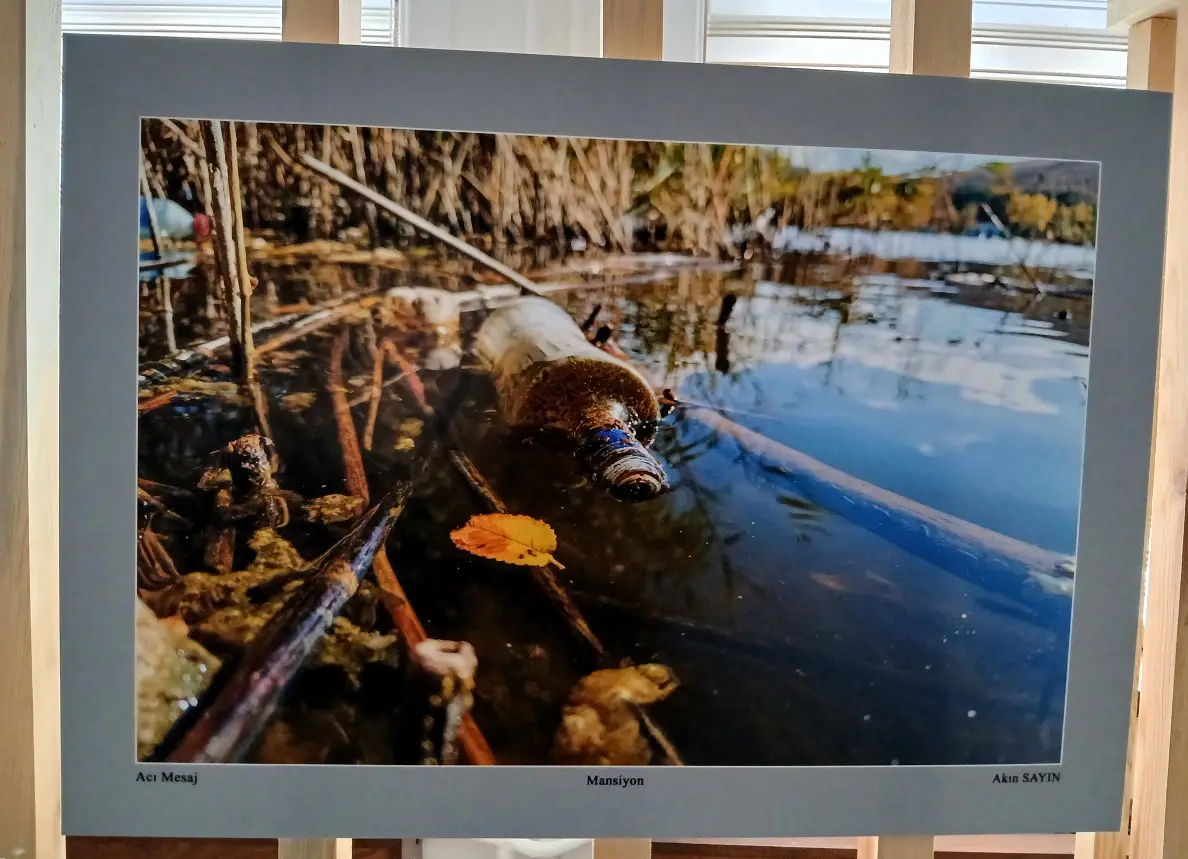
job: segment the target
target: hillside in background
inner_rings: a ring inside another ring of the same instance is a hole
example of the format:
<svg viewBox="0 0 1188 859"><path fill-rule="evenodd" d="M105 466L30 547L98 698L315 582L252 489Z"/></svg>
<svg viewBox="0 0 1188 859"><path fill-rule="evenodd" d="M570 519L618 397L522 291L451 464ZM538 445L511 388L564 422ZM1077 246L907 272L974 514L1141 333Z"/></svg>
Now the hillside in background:
<svg viewBox="0 0 1188 859"><path fill-rule="evenodd" d="M1099 183L1099 165L1094 162L1077 162L1036 160L1009 164L1010 182L1019 192L1049 196L1066 205L1082 202L1096 205ZM1002 176L998 171L984 167L958 174L955 191L964 193L989 192Z"/></svg>

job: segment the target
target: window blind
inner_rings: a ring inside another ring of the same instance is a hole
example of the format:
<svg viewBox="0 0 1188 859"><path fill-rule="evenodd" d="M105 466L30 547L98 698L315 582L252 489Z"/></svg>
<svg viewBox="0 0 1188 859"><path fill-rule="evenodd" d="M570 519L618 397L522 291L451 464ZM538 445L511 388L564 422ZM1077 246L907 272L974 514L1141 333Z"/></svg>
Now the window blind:
<svg viewBox="0 0 1188 859"><path fill-rule="evenodd" d="M888 71L891 0L710 0L706 52L706 61L879 72ZM1106 30L1106 0L974 0L970 75L977 77L1117 87L1125 86L1126 62L1126 36Z"/></svg>
<svg viewBox="0 0 1188 859"><path fill-rule="evenodd" d="M183 0L62 0L63 32L167 36L183 36L228 39L281 40L281 0L199 0L195 2ZM376 45L391 45L395 43L396 16L395 11L396 0L362 0L362 43Z"/></svg>

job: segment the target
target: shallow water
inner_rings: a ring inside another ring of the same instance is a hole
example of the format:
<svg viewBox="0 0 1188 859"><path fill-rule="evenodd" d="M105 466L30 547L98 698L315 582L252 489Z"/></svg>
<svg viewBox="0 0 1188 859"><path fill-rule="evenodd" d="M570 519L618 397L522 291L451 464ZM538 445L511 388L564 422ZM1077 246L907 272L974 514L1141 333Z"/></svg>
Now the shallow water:
<svg viewBox="0 0 1188 859"><path fill-rule="evenodd" d="M808 231L789 228L776 235L774 243L777 248L793 252L823 252L870 255L884 260L910 260L949 263L981 264L1013 267L1020 263L1040 268L1058 269L1092 278L1095 266L1095 251L1093 247L991 236L971 236L885 231L875 232L852 228L836 228Z"/></svg>
<svg viewBox="0 0 1188 859"><path fill-rule="evenodd" d="M696 409L687 409L656 442L675 484L671 496L630 508L570 490L541 499L539 486L521 501L575 540L585 557L573 584L644 615L669 615L717 630L722 638L671 624L628 625L620 615L595 628L635 659L666 662L688 685L658 709L689 759L703 763L996 763L1058 760L1068 638L1066 597L1025 599L960 578L809 502L779 470L698 422ZM798 284L687 275L669 284L622 295L619 344L676 388L681 399L713 405L737 422L864 481L1007 536L1066 555L1074 553L1088 357L1088 300L1017 296L995 288L953 287L918 270L907 276L867 262L842 283L808 279ZM740 295L723 339L713 330L720 296L725 290ZM573 301L574 318L583 318L589 297Z"/></svg>
<svg viewBox="0 0 1188 859"><path fill-rule="evenodd" d="M1068 642L1068 593L971 578L921 559L899 543L815 504L787 472L697 418L703 406L869 484L1028 544L1071 556L1075 543L1088 355L1089 299L1036 294L1002 285L1019 272L989 260L945 260L944 236L929 250L914 236L917 259L788 255L773 269L751 266L734 273L677 270L669 280L558 296L577 320L599 307L598 324L613 324L619 344L660 383L691 404L664 421L655 445L674 485L671 493L647 504L622 505L582 480L569 453L512 440L499 426L490 389L470 373L456 417L469 453L512 511L545 519L559 535L566 585L615 659L662 662L675 670L683 685L653 712L688 764L713 765L963 764L1058 761ZM479 562L453 549L447 534L480 508L441 460L397 527L388 549L408 596L432 636L469 640L479 655L476 719L503 763L544 763L567 690L592 666L522 570ZM241 430L201 426L212 412L180 405L142 424L142 475L181 481L210 449ZM339 449L323 418L278 439L293 489L309 493L341 491ZM341 282L307 272L271 271L282 304L388 282L343 265ZM1032 269L1044 283L1085 285L1091 253L1050 250L1072 268ZM325 386L325 367L315 361L269 382L275 395ZM390 451L392 428L407 416L389 402L379 420ZM200 290L181 282L177 306L197 306ZM384 453L365 457L373 485L386 466ZM738 298L727 325L715 326L726 293ZM431 389L450 390L459 380L449 372L430 380ZM953 285L969 272L999 285ZM319 356L327 344L316 338L301 350ZM189 340L211 335L200 325L186 330ZM368 372L360 357L347 376ZM326 294L305 295L313 282Z"/></svg>

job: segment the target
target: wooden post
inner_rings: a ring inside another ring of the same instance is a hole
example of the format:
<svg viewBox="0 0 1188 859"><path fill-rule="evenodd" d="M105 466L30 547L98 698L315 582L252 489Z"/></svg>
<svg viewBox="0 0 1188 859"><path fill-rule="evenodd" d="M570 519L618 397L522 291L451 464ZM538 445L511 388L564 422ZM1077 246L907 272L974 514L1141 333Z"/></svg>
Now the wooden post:
<svg viewBox="0 0 1188 859"><path fill-rule="evenodd" d="M352 839L278 839L278 859L351 859L352 853Z"/></svg>
<svg viewBox="0 0 1188 859"><path fill-rule="evenodd" d="M603 0L603 56L613 58L651 60L661 60L663 55L663 30L664 0ZM688 2L688 0L672 0L672 2Z"/></svg>
<svg viewBox="0 0 1188 859"><path fill-rule="evenodd" d="M1157 17L1136 22L1129 29L1127 65L1127 88L1168 91L1172 90L1176 53L1176 22L1175 18ZM1130 742L1124 787L1121 830L1112 832L1076 833L1074 859L1129 859L1130 853L1136 756L1136 739L1139 704L1138 684L1142 662L1144 629L1141 620L1137 645L1130 728ZM1144 559L1144 591L1150 568L1149 556ZM1148 528L1151 527L1150 499L1148 509ZM1153 474L1148 498L1155 486Z"/></svg>
<svg viewBox="0 0 1188 859"><path fill-rule="evenodd" d="M652 841L648 839L594 839L594 859L651 859L652 851Z"/></svg>
<svg viewBox="0 0 1188 859"><path fill-rule="evenodd" d="M972 0L892 0L891 23L890 68L891 73L969 77L971 65L972 13Z"/></svg>
<svg viewBox="0 0 1188 859"><path fill-rule="evenodd" d="M313 42L340 44L359 44L361 40L361 0L282 0L282 41Z"/></svg>
<svg viewBox="0 0 1188 859"><path fill-rule="evenodd" d="M1188 246L1179 240L1188 224L1188 74L1188 27L1177 28L1173 88L1179 95L1173 106L1166 249L1150 506L1148 596L1141 662L1142 689L1133 744L1134 792L1131 816L1130 859L1172 859L1188 855L1188 820L1183 805L1188 792L1188 638L1180 633L1188 619L1188 600L1184 600L1182 571L1185 552L1185 494L1188 489L1188 399L1183 396L1188 348L1183 332L1188 329ZM1188 14L1188 0L1178 0L1178 14ZM1165 56L1159 66L1166 68L1169 61Z"/></svg>
<svg viewBox="0 0 1188 859"><path fill-rule="evenodd" d="M53 859L66 855L61 823L57 520L59 219L61 3L38 0L0 0L0 699L4 704L0 742L0 856Z"/></svg>
<svg viewBox="0 0 1188 859"><path fill-rule="evenodd" d="M933 838L929 836L892 837L884 836L859 839L857 859L933 859Z"/></svg>
<svg viewBox="0 0 1188 859"><path fill-rule="evenodd" d="M1140 21L1129 28L1127 60L1127 87L1131 89L1154 90L1172 92L1175 67L1176 18L1156 17Z"/></svg>
<svg viewBox="0 0 1188 859"><path fill-rule="evenodd" d="M282 41L359 44L361 40L361 0L282 0ZM278 839L278 859L349 859L352 855L352 839L330 838L326 839Z"/></svg>

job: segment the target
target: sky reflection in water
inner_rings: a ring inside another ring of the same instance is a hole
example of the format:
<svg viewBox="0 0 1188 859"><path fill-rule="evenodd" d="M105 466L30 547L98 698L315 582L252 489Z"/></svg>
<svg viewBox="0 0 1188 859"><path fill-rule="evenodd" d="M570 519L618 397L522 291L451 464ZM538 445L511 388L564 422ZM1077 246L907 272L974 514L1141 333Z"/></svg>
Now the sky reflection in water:
<svg viewBox="0 0 1188 859"><path fill-rule="evenodd" d="M647 529L652 545L618 543L617 556L629 553L630 573L605 579L589 573L599 562L574 573L576 581L658 615L679 616L691 624L618 631L612 622L599 627L614 651L673 665L689 693L657 709L690 762L711 764L998 763L1058 761L1068 640L1067 617L980 589L805 500L787 480L727 438L709 432L690 408L662 432L656 447L667 460L675 487ZM621 305L620 341L636 359L666 373L683 399L713 404L741 424L865 481L1002 534L1071 556L1075 546L1088 360L1086 299L1031 298L984 287L952 287L939 280L859 270L855 286L800 286L745 279L710 285L693 276L661 289L627 292ZM725 289L739 294L727 345L713 336L716 298ZM619 522L620 534L631 533L642 510L602 512ZM571 504L572 527L553 521L568 534L580 530L585 505ZM688 558L668 551L684 539ZM729 643L707 634L706 629L728 632Z"/></svg>

